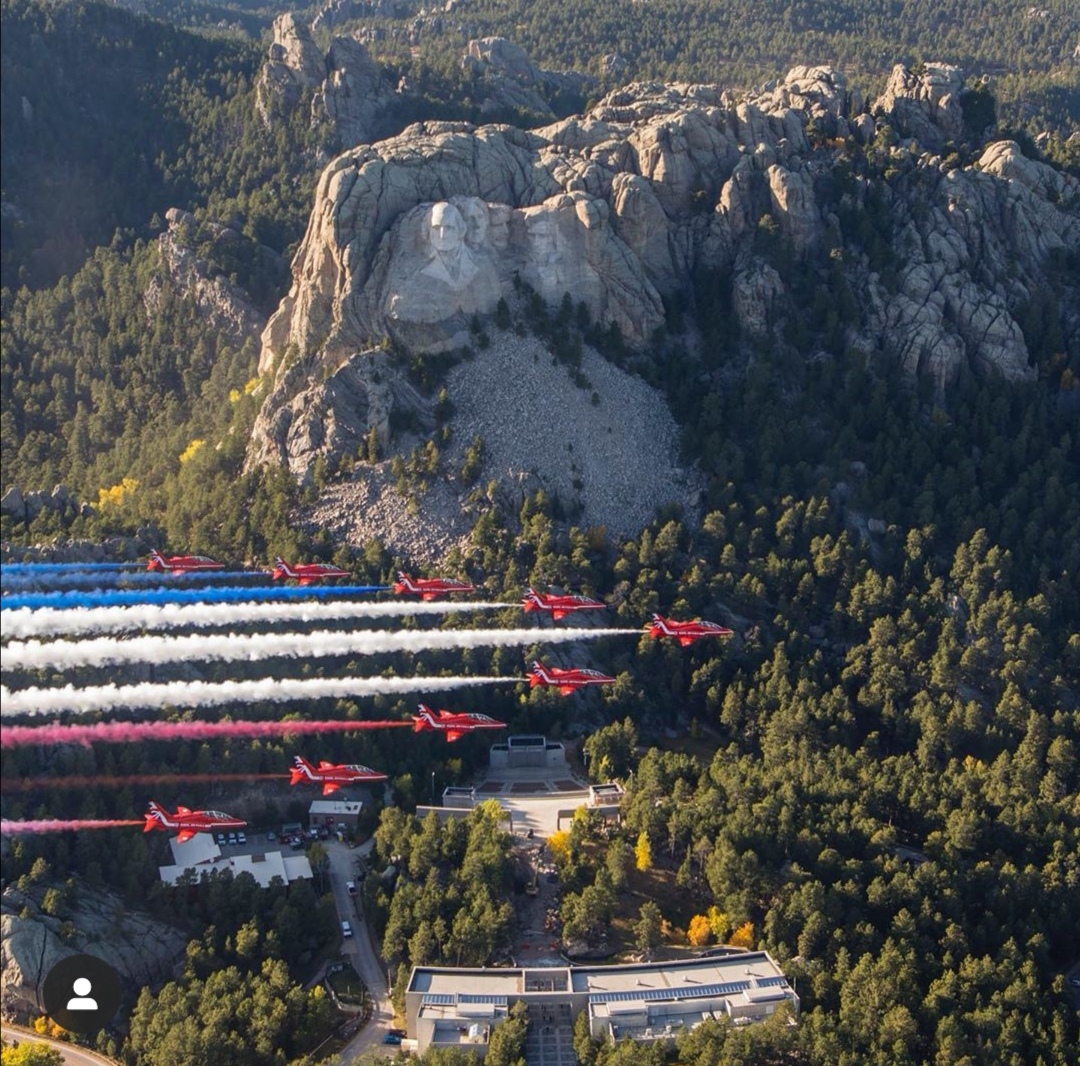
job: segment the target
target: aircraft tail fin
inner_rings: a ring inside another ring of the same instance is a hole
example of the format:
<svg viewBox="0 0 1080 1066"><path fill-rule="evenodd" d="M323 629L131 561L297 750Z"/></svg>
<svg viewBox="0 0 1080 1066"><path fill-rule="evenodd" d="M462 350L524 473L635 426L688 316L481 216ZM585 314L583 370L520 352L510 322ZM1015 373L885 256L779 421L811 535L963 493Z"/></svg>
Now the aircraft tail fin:
<svg viewBox="0 0 1080 1066"><path fill-rule="evenodd" d="M290 773L290 785L294 785L305 780L313 780L312 766L301 756L298 755L294 757L294 765Z"/></svg>
<svg viewBox="0 0 1080 1066"><path fill-rule="evenodd" d="M430 709L425 705L421 703L418 709L419 713L413 716L414 720L414 732L419 732L434 729L436 725L434 716Z"/></svg>
<svg viewBox="0 0 1080 1066"><path fill-rule="evenodd" d="M149 832L155 829L168 827L168 819L166 813L162 807L154 801L150 801L148 805L148 810L145 816L145 822L143 832Z"/></svg>

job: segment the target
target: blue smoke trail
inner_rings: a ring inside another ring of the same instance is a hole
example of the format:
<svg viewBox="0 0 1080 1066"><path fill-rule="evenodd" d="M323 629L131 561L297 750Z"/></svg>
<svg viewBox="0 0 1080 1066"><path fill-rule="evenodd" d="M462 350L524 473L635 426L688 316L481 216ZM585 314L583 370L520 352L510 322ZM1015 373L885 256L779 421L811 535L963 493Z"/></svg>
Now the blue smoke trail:
<svg viewBox="0 0 1080 1066"><path fill-rule="evenodd" d="M35 589L43 586L52 589L68 586L87 586L104 588L103 582L138 584L172 582L226 580L241 580L245 578L268 578L269 571L252 570L228 571L199 571L167 575L157 572L143 570L130 572L116 571L106 573L90 571L61 572L44 575L22 573L9 576L5 573L0 573L0 589L10 591Z"/></svg>
<svg viewBox="0 0 1080 1066"><path fill-rule="evenodd" d="M61 563L57 562L7 563L0 565L0 573L58 573L68 571L103 571L137 569L145 568L145 562L107 562L97 563L79 562Z"/></svg>
<svg viewBox="0 0 1080 1066"><path fill-rule="evenodd" d="M4 610L24 608L36 609L117 606L140 604L173 604L267 602L303 599L320 599L331 596L352 596L390 590L391 586L268 587L264 586L193 589L174 589L168 588L146 589L95 590L91 592L57 592L2 596L0 605Z"/></svg>

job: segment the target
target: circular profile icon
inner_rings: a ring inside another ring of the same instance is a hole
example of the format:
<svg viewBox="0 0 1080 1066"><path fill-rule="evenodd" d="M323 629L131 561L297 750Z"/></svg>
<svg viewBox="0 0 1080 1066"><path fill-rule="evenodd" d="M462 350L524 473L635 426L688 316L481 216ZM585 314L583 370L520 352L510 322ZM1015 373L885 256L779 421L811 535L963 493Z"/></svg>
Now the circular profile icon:
<svg viewBox="0 0 1080 1066"><path fill-rule="evenodd" d="M95 956L82 954L65 958L52 967L45 979L42 989L43 1006L49 1017L63 1028L77 1033L91 1033L106 1027L114 1016L121 1001L121 985L118 973L112 966Z"/></svg>

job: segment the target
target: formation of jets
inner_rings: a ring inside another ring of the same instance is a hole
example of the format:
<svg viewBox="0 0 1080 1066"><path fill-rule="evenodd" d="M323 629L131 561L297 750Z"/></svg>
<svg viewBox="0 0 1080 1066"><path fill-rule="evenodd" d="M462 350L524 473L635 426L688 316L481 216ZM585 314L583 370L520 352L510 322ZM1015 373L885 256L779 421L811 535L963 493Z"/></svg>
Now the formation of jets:
<svg viewBox="0 0 1080 1066"><path fill-rule="evenodd" d="M248 822L222 812L210 810L192 810L183 806L178 806L175 813L171 814L158 803L151 801L145 817L144 833L159 829L167 830L178 829L178 842L183 843L200 833L217 829L234 829L247 827Z"/></svg>
<svg viewBox="0 0 1080 1066"><path fill-rule="evenodd" d="M302 563L291 565L285 561L282 557L278 556L275 560L274 568L271 573L271 579L276 580L296 579L301 586L312 584L318 581L337 578L347 578L351 576L349 572L330 563Z"/></svg>
<svg viewBox="0 0 1080 1066"><path fill-rule="evenodd" d="M596 670L585 668L567 668L548 667L534 660L528 675L530 688L547 686L554 687L564 696L570 695L579 688L590 685L615 683L615 679Z"/></svg>
<svg viewBox="0 0 1080 1066"><path fill-rule="evenodd" d="M478 713L456 713L440 710L436 714L423 704L419 704L418 714L414 715L414 732L434 731L443 733L448 742L454 742L462 736L477 730L499 729L506 728L506 723L497 721L486 715Z"/></svg>
<svg viewBox="0 0 1080 1066"><path fill-rule="evenodd" d="M204 571L223 570L224 564L206 556L192 555L165 556L156 550L151 550L147 567L147 571L153 571L175 573L184 573Z"/></svg>
<svg viewBox="0 0 1080 1066"><path fill-rule="evenodd" d="M420 595L423 601L431 601L444 594L470 592L474 591L474 586L451 579L431 578L424 578L416 579L403 572L398 572L398 581L393 584L393 592L398 595Z"/></svg>
<svg viewBox="0 0 1080 1066"><path fill-rule="evenodd" d="M388 776L363 765L353 764L334 764L322 760L315 767L301 756L296 756L290 776L290 785L306 782L322 785L322 792L324 796L333 794L344 785L349 785L370 782L386 781Z"/></svg>
<svg viewBox="0 0 1080 1066"><path fill-rule="evenodd" d="M579 595L540 593L529 587L523 600L524 612L550 612L555 620L560 620L570 613L588 610L602 610L608 608L604 602Z"/></svg>
<svg viewBox="0 0 1080 1066"><path fill-rule="evenodd" d="M176 831L180 844L203 832L245 828L247 821L217 810L195 810L179 805L173 814L156 802L149 802L142 831ZM324 796L332 795L344 786L386 781L387 775L360 764L336 764L323 760L314 765L298 754L290 771L290 786L304 783L320 785ZM478 712L433 711L422 703L413 717L413 732L438 732L450 743L476 731L507 728L505 723ZM589 685L613 684L616 679L591 668L560 668L533 661L527 676L530 688L553 687L565 696ZM654 613L646 631L652 639L671 638L684 648L705 637L731 637L734 631L716 623L699 619L682 623ZM580 611L607 609L606 603L580 595L542 592L529 587L522 602L524 612L550 613L555 621ZM427 602L445 594L472 592L475 586L449 578L418 578L400 571L392 590L399 595L417 595ZM290 564L278 555L271 577L275 580L292 579L303 585L327 579L351 577L347 571L328 563ZM146 570L175 573L224 570L224 564L204 555L166 555L152 549Z"/></svg>

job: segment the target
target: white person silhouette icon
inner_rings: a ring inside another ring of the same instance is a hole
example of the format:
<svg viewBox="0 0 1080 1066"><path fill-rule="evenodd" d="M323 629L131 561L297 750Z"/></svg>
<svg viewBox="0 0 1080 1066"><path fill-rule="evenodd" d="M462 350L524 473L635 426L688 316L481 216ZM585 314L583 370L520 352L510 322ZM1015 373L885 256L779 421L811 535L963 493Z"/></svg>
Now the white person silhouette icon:
<svg viewBox="0 0 1080 1066"><path fill-rule="evenodd" d="M66 1010L87 1010L96 1011L98 1007L97 1001L88 996L92 989L92 982L85 978L78 978L73 983L73 990L76 995L67 1001Z"/></svg>

